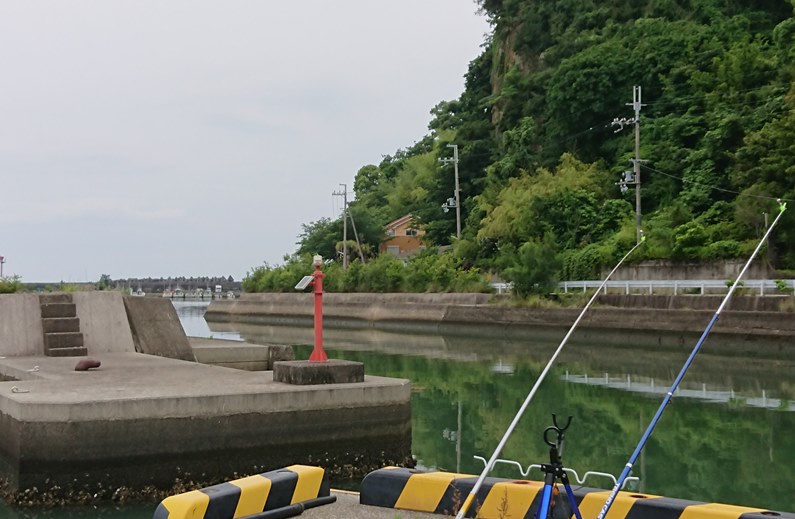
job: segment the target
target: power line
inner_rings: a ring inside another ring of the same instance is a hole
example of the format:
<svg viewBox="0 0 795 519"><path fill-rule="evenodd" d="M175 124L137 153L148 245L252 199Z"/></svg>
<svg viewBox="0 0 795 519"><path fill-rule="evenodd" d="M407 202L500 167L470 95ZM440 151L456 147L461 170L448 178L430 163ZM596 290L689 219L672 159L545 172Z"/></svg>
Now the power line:
<svg viewBox="0 0 795 519"><path fill-rule="evenodd" d="M767 200L777 201L778 200L789 202L795 202L795 200L784 198L743 193L713 185L708 184L667 173L643 164L642 163L641 167L648 170L680 181L684 183L689 183L699 185L711 189L740 196L745 196Z"/></svg>

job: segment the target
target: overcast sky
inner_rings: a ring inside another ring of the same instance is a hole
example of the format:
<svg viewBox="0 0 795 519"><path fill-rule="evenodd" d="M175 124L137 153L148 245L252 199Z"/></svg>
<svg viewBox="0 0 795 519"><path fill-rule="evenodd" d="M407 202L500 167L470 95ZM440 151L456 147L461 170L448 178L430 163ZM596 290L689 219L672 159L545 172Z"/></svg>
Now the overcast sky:
<svg viewBox="0 0 795 519"><path fill-rule="evenodd" d="M71 1L3 0L0 6L0 256L5 256L4 275L19 274L23 281L94 281L102 274L119 277L227 275L240 279L254 266L282 263L282 255L294 252L301 224L338 215L342 203L330 194L346 182L351 193L356 170L425 136L432 106L460 96L468 63L478 55L489 28L473 0L215 1Z"/></svg>

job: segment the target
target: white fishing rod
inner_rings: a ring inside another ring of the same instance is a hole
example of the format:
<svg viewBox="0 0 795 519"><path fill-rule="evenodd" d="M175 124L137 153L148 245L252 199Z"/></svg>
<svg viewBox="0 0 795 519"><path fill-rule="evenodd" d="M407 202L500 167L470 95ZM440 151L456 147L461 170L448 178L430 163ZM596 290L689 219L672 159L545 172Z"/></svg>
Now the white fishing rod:
<svg viewBox="0 0 795 519"><path fill-rule="evenodd" d="M641 230L641 239L614 267L600 285L583 309L544 368L498 445L463 504L455 519L463 519L470 507L488 474L492 470L497 459L509 438L551 367L588 309L600 293L607 282L623 263L645 240Z"/></svg>
<svg viewBox="0 0 795 519"><path fill-rule="evenodd" d="M718 318L755 257L786 209L786 204L778 200L780 212L767 230L734 282L695 346L666 395L652 420L626 465L596 519L604 519L625 480L628 476L647 441L666 408L672 399L673 395Z"/></svg>

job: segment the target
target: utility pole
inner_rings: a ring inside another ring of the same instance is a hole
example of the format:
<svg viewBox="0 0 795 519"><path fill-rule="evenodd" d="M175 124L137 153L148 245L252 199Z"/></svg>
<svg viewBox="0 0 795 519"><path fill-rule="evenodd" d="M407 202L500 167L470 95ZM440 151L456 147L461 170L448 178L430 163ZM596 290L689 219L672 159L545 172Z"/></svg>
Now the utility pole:
<svg viewBox="0 0 795 519"><path fill-rule="evenodd" d="M341 192L333 192L332 195L335 196L343 196L343 270L346 270L348 265L347 233L347 184L338 184L343 188Z"/></svg>
<svg viewBox="0 0 795 519"><path fill-rule="evenodd" d="M459 184L458 165L459 161L458 154L458 144L448 144L447 147L453 148L454 155L453 159L445 158L440 158L439 161L443 164L447 164L451 162L454 164L455 180L454 200L448 199L446 203L442 205L443 209L445 212L454 206L456 210L456 236L459 241L461 238L461 227L460 204L460 193Z"/></svg>
<svg viewBox="0 0 795 519"><path fill-rule="evenodd" d="M626 125L634 124L635 136L635 157L631 161L633 165L633 171L628 171L624 172L624 178L618 182L623 194L631 186L635 186L636 212L636 237L637 243L640 243L642 234L641 225L642 216L641 211L641 183L640 166L641 162L640 153L640 112L643 105L641 101L641 86L633 86L633 102L626 105L633 107L635 113L634 118L630 119L626 118L615 118L611 124L619 127L615 132L619 132L623 130Z"/></svg>
<svg viewBox="0 0 795 519"><path fill-rule="evenodd" d="M3 277L3 264L5 263L5 259L4 256L0 256L0 279L4 278Z"/></svg>
<svg viewBox="0 0 795 519"><path fill-rule="evenodd" d="M365 258L362 249L362 245L359 238L355 224L355 220L352 213L349 213L350 218L352 225L357 246L359 252L359 256L362 264L366 264Z"/></svg>

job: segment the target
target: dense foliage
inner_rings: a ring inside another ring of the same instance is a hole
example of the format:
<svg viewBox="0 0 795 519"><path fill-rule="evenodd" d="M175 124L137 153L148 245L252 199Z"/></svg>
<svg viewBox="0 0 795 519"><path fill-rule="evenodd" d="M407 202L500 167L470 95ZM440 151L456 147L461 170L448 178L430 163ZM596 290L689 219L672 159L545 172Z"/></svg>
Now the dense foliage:
<svg viewBox="0 0 795 519"><path fill-rule="evenodd" d="M323 267L325 277L323 283L324 291L333 292L483 292L491 290L476 268L465 269L449 254L437 254L436 250L428 249L406 262L388 254L384 254L365 264L357 260L345 271L339 263L332 262ZM293 292L295 284L304 276L309 274L313 271L311 255L292 255L280 266L265 266L254 269L243 281L243 289L248 292Z"/></svg>
<svg viewBox="0 0 795 519"><path fill-rule="evenodd" d="M498 272L524 292L543 289L555 278L592 278L622 255L635 241L635 188L622 193L616 184L634 156L632 124L622 130L611 123L617 118L632 118L633 85L641 85L644 105L640 113L643 229L649 240L634 258L696 261L747 256L779 209L776 199L795 200L795 0L477 0L494 29L467 71L465 90L457 100L440 102L431 112L430 133L413 145L357 171L354 186L356 198L351 207L370 258L377 249L385 223L409 213L425 228L428 243L451 246L455 261L489 272ZM304 227L298 252L333 256L339 245L341 222L319 221ZM789 210L773 235L767 257L775 268L795 269L795 211ZM458 144L463 236L455 240L455 211L444 213L441 206L454 192L453 167L438 160L451 157L450 143Z"/></svg>

